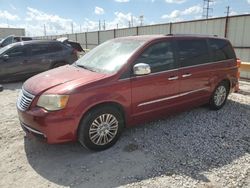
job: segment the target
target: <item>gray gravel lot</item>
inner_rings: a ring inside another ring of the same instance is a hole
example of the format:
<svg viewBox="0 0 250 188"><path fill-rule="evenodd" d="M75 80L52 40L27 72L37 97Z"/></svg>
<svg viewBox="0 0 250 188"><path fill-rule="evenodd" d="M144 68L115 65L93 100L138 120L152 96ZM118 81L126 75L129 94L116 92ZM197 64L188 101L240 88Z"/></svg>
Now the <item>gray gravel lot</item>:
<svg viewBox="0 0 250 188"><path fill-rule="evenodd" d="M99 152L90 152L83 148L77 143L72 143L56 145L49 145L32 139L24 138L24 134L19 125L15 104L18 92L21 87L21 83L4 84L5 89L0 95L0 178L0 187L107 187L199 187L203 188L214 187L250 187L250 82L241 81L241 91L230 95L228 102L221 111L211 111L205 107L196 108L161 120L125 130L121 138L115 146L105 151Z"/></svg>

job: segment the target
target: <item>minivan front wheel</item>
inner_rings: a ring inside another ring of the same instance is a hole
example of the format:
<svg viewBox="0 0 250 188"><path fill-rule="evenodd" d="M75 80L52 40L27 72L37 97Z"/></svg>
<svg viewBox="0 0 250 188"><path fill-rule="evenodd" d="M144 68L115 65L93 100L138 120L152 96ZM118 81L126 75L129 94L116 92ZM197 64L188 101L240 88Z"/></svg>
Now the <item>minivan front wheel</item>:
<svg viewBox="0 0 250 188"><path fill-rule="evenodd" d="M83 119L80 125L78 132L78 139L81 144L91 150L103 150L108 148L115 144L119 137L120 137L124 124L123 117L120 111L117 109L113 107L106 106L104 107L96 108L90 111Z"/></svg>
<svg viewBox="0 0 250 188"><path fill-rule="evenodd" d="M229 88L227 82L221 82L216 88L214 91L212 96L210 100L210 108L213 110L218 110L222 108L225 104L228 96L229 90Z"/></svg>

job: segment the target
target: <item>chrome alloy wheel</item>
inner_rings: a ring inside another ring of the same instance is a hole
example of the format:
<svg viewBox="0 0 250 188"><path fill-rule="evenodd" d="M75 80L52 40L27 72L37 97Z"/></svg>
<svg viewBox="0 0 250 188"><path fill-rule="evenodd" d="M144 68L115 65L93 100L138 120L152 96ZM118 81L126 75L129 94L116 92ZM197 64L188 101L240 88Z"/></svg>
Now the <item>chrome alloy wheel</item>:
<svg viewBox="0 0 250 188"><path fill-rule="evenodd" d="M112 141L116 135L118 130L118 121L114 115L110 114L103 114L99 116L98 116L92 123L89 130L89 137L92 142L97 145L104 145Z"/></svg>
<svg viewBox="0 0 250 188"><path fill-rule="evenodd" d="M219 106L223 104L225 100L227 95L227 91L225 87L225 86L222 85L218 87L215 92L214 97L214 102L216 106Z"/></svg>

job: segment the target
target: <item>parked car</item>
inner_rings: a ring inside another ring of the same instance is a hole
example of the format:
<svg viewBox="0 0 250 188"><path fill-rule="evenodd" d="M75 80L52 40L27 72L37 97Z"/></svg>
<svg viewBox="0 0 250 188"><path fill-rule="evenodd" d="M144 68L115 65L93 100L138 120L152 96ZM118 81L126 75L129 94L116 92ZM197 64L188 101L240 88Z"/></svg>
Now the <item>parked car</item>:
<svg viewBox="0 0 250 188"><path fill-rule="evenodd" d="M62 37L57 39L56 40L68 45L69 45L73 48L79 52L85 52L81 46L82 45L78 42L71 41L67 38L66 37Z"/></svg>
<svg viewBox="0 0 250 188"><path fill-rule="evenodd" d="M14 81L24 79L41 72L64 65L68 64L72 64L73 62L77 60L77 55L74 49L60 42L56 41L41 41L35 40L37 41L31 41L15 43L9 45L5 47L0 49L0 82L7 81Z"/></svg>
<svg viewBox="0 0 250 188"><path fill-rule="evenodd" d="M98 46L70 66L65 66L36 75L25 82L17 102L17 107L21 125L26 132L37 136L45 140L49 143L58 143L77 140L84 146L92 150L101 150L111 147L118 139L124 127L128 127L200 105L207 104L214 110L218 110L223 107L226 102L229 93L233 91L238 86L239 72L238 68L241 61L237 61L234 50L228 40L216 37L200 36L170 35L172 36L137 36L113 39Z"/></svg>
<svg viewBox="0 0 250 188"><path fill-rule="evenodd" d="M33 39L31 37L21 36L17 36L11 35L5 38L0 41L0 48L8 45L14 43L24 41L29 41Z"/></svg>

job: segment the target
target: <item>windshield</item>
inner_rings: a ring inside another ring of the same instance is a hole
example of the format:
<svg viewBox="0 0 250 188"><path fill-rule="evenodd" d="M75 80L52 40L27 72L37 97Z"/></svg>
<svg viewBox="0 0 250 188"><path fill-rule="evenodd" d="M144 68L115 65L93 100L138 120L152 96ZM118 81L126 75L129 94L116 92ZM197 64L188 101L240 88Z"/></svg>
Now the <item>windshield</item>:
<svg viewBox="0 0 250 188"><path fill-rule="evenodd" d="M0 55L2 55L5 51L14 46L15 45L11 44L9 45L8 45L2 48L0 48Z"/></svg>
<svg viewBox="0 0 250 188"><path fill-rule="evenodd" d="M114 73L118 71L127 61L131 55L135 52L137 48L144 44L144 41L130 40L112 40L104 43L95 48L78 60L76 61L76 65L92 71L106 73Z"/></svg>
<svg viewBox="0 0 250 188"><path fill-rule="evenodd" d="M4 40L3 38L2 45L2 46L6 46L12 43L13 43L13 36L10 36L6 37Z"/></svg>

